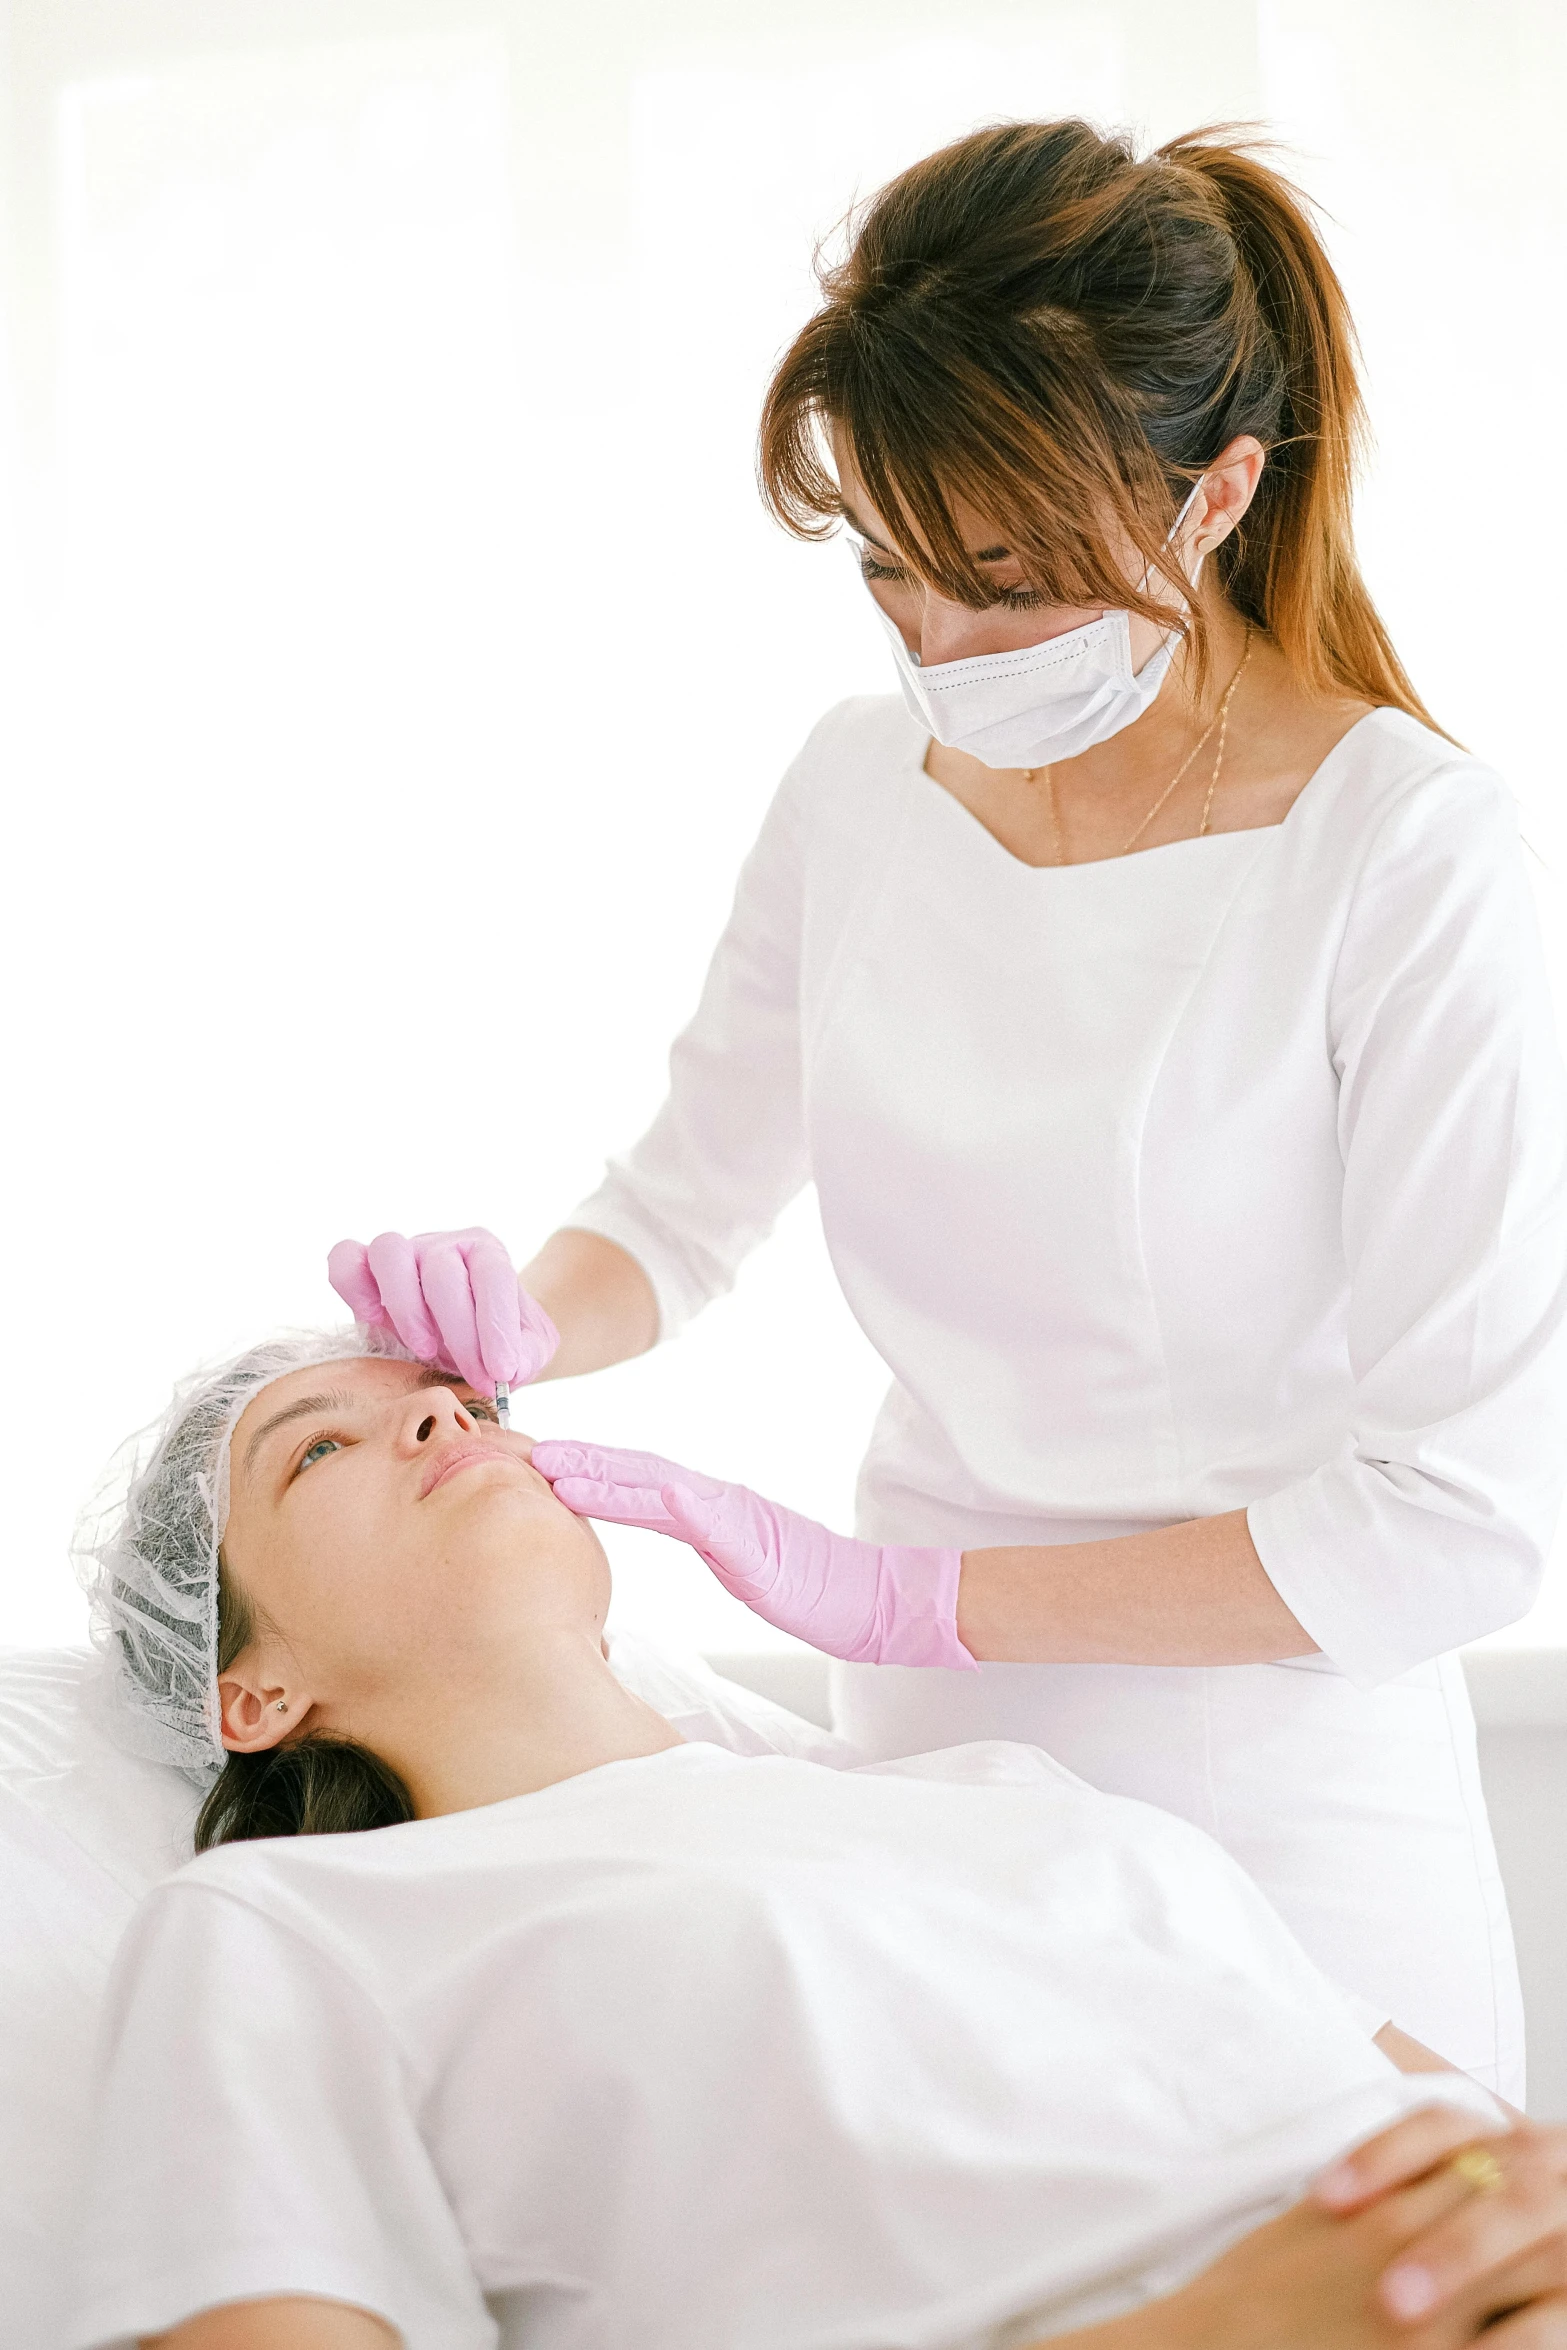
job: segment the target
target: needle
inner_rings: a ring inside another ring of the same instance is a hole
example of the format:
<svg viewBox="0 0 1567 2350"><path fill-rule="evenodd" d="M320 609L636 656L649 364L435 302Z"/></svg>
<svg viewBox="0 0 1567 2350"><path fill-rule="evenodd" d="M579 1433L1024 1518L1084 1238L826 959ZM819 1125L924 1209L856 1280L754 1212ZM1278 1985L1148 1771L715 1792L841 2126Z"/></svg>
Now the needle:
<svg viewBox="0 0 1567 2350"><path fill-rule="evenodd" d="M500 1425L505 1428L510 1428L509 1387L506 1383L497 1383L495 1390L495 1398L497 1415Z"/></svg>

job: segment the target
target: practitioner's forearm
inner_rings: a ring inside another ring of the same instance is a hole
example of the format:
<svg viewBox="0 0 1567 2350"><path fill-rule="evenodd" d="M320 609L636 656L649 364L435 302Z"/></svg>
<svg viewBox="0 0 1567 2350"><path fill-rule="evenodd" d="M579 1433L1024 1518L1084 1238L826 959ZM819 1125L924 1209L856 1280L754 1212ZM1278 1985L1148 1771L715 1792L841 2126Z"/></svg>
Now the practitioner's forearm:
<svg viewBox="0 0 1567 2350"><path fill-rule="evenodd" d="M1252 1543L1244 1510L1129 1536L1077 1544L988 1548L964 1553L958 1597L956 1629L966 1649L981 1662L1110 1662L1185 1666L1245 1664L1316 1652L1315 1645L1270 1582Z"/></svg>
<svg viewBox="0 0 1567 2350"><path fill-rule="evenodd" d="M521 1273L522 1286L544 1306L560 1333L560 1347L542 1375L550 1380L600 1369L643 1353L658 1341L659 1319L656 1297L645 1271L626 1250L598 1234L569 1227L554 1234Z"/></svg>

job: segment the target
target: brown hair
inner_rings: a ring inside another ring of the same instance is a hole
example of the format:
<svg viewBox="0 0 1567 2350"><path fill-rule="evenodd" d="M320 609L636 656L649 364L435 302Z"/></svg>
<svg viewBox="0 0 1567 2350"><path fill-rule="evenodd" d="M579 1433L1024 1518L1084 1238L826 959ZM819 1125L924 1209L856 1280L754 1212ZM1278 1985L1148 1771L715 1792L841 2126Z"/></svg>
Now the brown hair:
<svg viewBox="0 0 1567 2350"><path fill-rule="evenodd" d="M363 1744L339 1737L308 1733L258 1753L230 1752L199 1813L193 1841L197 1853L228 1842L268 1837L363 1831L414 1819L414 1800L400 1774ZM217 1670L226 1672L251 1641L256 1624L252 1603L219 1559Z"/></svg>
<svg viewBox="0 0 1567 2350"><path fill-rule="evenodd" d="M1016 553L1026 582L1062 604L1121 606L1168 625L1168 606L1130 587L1116 549L1130 542L1158 582L1183 585L1164 540L1193 483L1237 434L1255 434L1269 456L1246 520L1210 558L1234 607L1270 637L1306 690L1394 706L1431 725L1368 594L1353 548L1350 497L1365 428L1350 310L1300 191L1256 156L1259 140L1227 125L1184 136L1139 160L1129 139L1071 120L985 128L928 157L885 186L854 225L847 259L817 270L825 302L779 361L766 396L759 438L759 482L773 514L798 537L824 537L843 511L821 435L834 422L902 556L941 593L977 610L995 598L954 523L951 500L962 498ZM1207 651L1199 612L1186 625L1203 675Z"/></svg>

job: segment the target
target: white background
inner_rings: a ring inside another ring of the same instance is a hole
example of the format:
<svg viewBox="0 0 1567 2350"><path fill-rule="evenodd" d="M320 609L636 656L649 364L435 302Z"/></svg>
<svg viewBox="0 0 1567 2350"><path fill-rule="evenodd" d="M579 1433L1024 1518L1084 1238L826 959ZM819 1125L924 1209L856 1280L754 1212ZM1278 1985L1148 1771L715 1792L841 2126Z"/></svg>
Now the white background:
<svg viewBox="0 0 1567 2350"><path fill-rule="evenodd" d="M1560 0L1155 0L975 5L956 0L535 0L0 0L0 708L4 733L4 1529L0 1642L77 1638L82 1616L65 1557L77 1501L119 1438L158 1410L175 1375L282 1322L330 1318L324 1252L339 1234L485 1221L524 1258L645 1120L775 777L818 712L846 692L890 689L884 645L840 554L796 548L765 523L751 482L754 417L769 361L810 309L812 244L887 174L981 120L1083 111L1156 140L1208 120L1266 119L1319 199L1363 330L1377 442L1361 514L1370 578L1418 683L1442 721L1510 775L1537 848L1552 964L1567 977L1561 734L1563 111L1567 40ZM637 1441L747 1479L841 1525L883 1373L835 1293L808 1198L695 1331L651 1360L528 1399L534 1428ZM720 1648L770 1640L683 1552L617 1536L621 1613ZM1567 1637L1561 1573L1518 1639Z"/></svg>

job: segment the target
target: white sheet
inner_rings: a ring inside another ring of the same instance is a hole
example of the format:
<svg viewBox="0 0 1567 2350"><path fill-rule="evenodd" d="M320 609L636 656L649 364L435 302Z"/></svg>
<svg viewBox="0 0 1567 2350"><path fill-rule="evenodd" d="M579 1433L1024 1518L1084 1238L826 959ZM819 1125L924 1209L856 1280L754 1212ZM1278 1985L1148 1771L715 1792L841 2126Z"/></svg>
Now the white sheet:
<svg viewBox="0 0 1567 2350"><path fill-rule="evenodd" d="M140 1898L189 1857L199 1793L176 1772L122 1755L83 1712L80 1694L90 1651L81 1648L0 1653L0 2350L36 2350L57 2340L81 2145L85 2141L97 2020L113 1954ZM644 1639L622 1634L609 1643L615 1668L688 1737L709 1739L740 1752L784 1752L839 1760L850 1751L843 1742L692 1661L677 1660Z"/></svg>
<svg viewBox="0 0 1567 2350"><path fill-rule="evenodd" d="M1297 2191L1316 2164L1434 2091L1393 2073L1248 1880L1214 1843L1164 1813L1093 1792L1033 1749L992 1745L855 1771L690 1745L473 1812L359 1836L230 1848L195 1861L144 1904L117 1965L70 2346L98 2350L226 2299L297 2291L343 2298L382 2313L418 2350L778 2350L829 2342L838 2350L948 2350L1105 2316L1142 2298Z"/></svg>

